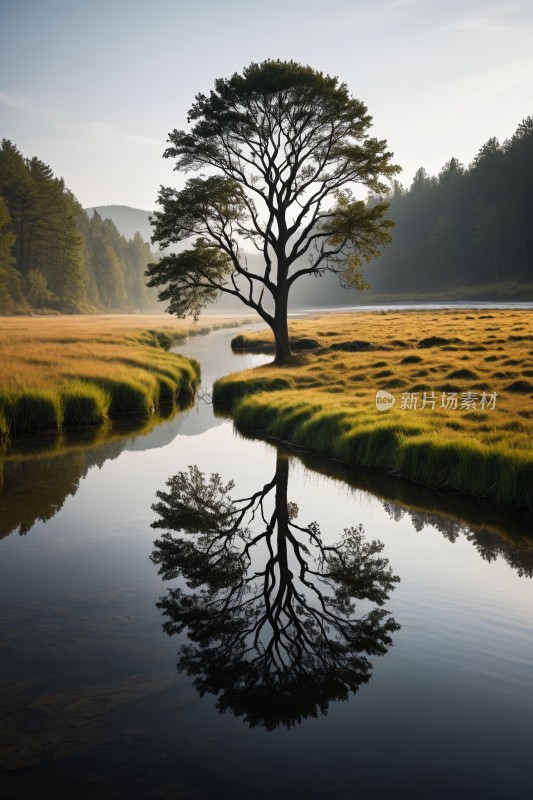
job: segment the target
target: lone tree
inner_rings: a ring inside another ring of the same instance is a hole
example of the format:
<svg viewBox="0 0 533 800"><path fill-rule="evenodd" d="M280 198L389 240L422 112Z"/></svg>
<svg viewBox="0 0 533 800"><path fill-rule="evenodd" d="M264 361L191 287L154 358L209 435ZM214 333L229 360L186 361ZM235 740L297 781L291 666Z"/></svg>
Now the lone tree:
<svg viewBox="0 0 533 800"><path fill-rule="evenodd" d="M364 103L350 96L347 87L336 79L296 63L268 60L260 64L254 63L229 79L218 79L209 96L199 94L189 113L190 132L175 130L169 135L170 145L163 157L176 159L176 171L199 173L188 180L181 191L161 186L158 201L163 209L154 213L154 241L165 247L186 240L193 240L190 249L167 255L147 269L148 286L163 287L158 298L169 302L168 311L182 317L197 314L222 293L234 296L256 311L274 332L277 362L291 357L287 321L289 291L297 279L330 271L338 275L343 285L365 289L360 270L363 259L369 261L390 238L391 221L383 218L389 204L381 200L370 204L353 198L353 188L358 184L378 196L387 189L382 180L398 173L384 142L368 136L371 120ZM245 247L260 253L260 269L248 264Z"/></svg>

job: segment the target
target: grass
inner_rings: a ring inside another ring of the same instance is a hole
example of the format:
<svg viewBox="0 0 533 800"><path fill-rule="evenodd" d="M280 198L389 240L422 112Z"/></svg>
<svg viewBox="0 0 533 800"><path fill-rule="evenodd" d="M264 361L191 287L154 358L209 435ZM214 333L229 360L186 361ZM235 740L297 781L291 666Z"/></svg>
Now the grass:
<svg viewBox="0 0 533 800"><path fill-rule="evenodd" d="M378 467L443 490L486 496L505 507L533 508L533 317L530 311L493 309L369 312L316 316L289 323L292 338L315 338L321 346L315 352L297 356L285 366L269 365L225 377L215 384L214 402L231 406L237 427L286 441L353 465ZM264 349L272 345L271 337L265 331L240 337L239 346ZM391 393L397 401L389 411L377 410L375 400L378 389ZM482 394L496 394L496 408L480 406ZM442 406L443 399L457 392L458 408ZM476 406L460 408L468 392L475 395Z"/></svg>
<svg viewBox="0 0 533 800"><path fill-rule="evenodd" d="M68 425L94 424L126 412L148 414L161 402L192 394L199 381L199 365L191 360L167 351L171 344L199 332L206 333L216 328L233 326L240 322L208 319L200 326L163 316L108 315L106 316L0 318L0 439L12 434Z"/></svg>

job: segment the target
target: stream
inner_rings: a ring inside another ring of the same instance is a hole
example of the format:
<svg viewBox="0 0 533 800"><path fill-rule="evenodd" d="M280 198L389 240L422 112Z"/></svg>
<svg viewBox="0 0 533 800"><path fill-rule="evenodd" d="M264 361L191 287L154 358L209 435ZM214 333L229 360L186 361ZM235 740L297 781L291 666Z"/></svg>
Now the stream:
<svg viewBox="0 0 533 800"><path fill-rule="evenodd" d="M370 800L374 798L516 798L531 795L531 736L533 729L533 541L530 518L514 517L480 502L445 496L389 475L359 470L239 433L227 416L213 412L209 388L220 375L268 362L269 356L232 354L229 343L235 332L224 330L190 340L173 349L200 361L203 388L190 408L164 410L151 424L132 419L115 422L107 429L49 433L15 442L4 460L0 487L0 798L149 798L196 800L216 798Z"/></svg>

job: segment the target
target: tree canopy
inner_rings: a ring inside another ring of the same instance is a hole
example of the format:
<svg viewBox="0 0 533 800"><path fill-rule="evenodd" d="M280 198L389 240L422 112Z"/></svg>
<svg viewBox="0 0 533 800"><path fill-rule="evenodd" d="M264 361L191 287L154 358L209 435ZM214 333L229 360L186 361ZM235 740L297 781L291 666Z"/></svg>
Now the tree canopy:
<svg viewBox="0 0 533 800"><path fill-rule="evenodd" d="M259 314L275 333L277 360L291 356L287 328L287 305L290 288L301 277L334 271L345 285L364 287L359 270L363 261L372 259L389 240L392 222L384 217L388 204L382 200L366 203L353 196L358 185L378 197L388 189L384 181L398 172L385 141L368 136L372 121L364 104L350 95L346 85L307 66L291 62L270 61L254 64L228 79L218 79L209 95L199 94L189 113L190 131L173 130L164 157L176 159L175 170L196 175L188 179L183 190L161 187L158 200L162 210L155 212L153 240L166 247L186 240L191 246L179 253L169 253L147 270L148 285L161 288L160 299L169 301L169 310L179 316L198 315L201 309L222 292L236 297ZM246 248L261 255L261 268L248 266Z"/></svg>

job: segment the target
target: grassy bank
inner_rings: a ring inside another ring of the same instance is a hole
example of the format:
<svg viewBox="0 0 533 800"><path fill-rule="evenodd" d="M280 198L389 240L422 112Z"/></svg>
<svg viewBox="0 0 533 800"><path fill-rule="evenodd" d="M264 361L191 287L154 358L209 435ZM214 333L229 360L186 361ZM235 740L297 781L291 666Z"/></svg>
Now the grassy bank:
<svg viewBox="0 0 533 800"><path fill-rule="evenodd" d="M312 317L290 323L292 338L313 338L322 346L313 352L300 355L284 368L271 365L225 377L215 385L214 402L232 406L234 419L240 428L284 440L353 465L378 467L442 490L489 497L502 506L533 508L533 313L526 311L502 310L449 310L441 311L366 312ZM271 341L266 331L240 338L236 343L243 347L267 347ZM380 389L392 394L396 402L387 412L376 409L376 392Z"/></svg>
<svg viewBox="0 0 533 800"><path fill-rule="evenodd" d="M95 424L125 412L148 413L161 402L192 393L199 381L199 367L197 363L167 351L172 343L191 335L206 333L215 328L239 323L209 319L195 325L162 316L109 315L80 317L0 318L0 438L17 433L69 425Z"/></svg>

